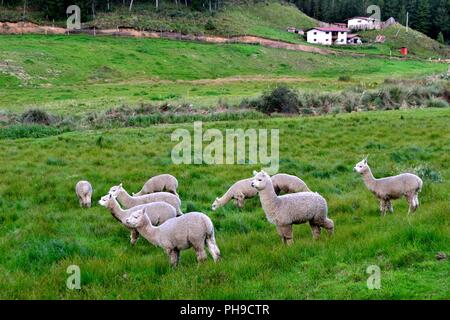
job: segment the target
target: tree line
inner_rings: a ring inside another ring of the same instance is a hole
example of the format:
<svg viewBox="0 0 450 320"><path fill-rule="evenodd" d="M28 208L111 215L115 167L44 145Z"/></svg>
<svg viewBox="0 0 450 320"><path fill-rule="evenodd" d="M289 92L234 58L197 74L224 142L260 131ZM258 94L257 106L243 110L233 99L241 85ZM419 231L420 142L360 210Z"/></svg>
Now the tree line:
<svg viewBox="0 0 450 320"><path fill-rule="evenodd" d="M367 16L366 8L371 5L378 5L381 10L381 16L383 20L393 17L405 26L407 13L409 14L409 26L443 42L444 38L448 41L450 37L450 0L286 0L294 4L306 14L316 19L327 22L342 22L353 16ZM239 0L0 0L0 6L8 6L23 7L24 14L30 9L40 11L49 19L60 19L66 16L66 8L73 4L79 5L84 17L95 18L96 11L106 11L113 10L119 6L125 7L132 11L134 6L138 3L152 6L158 9L163 3L171 3L177 6L189 7L195 10L203 10L211 12L219 10L225 3L229 6L236 5ZM266 0L240 0L248 3L264 2Z"/></svg>
<svg viewBox="0 0 450 320"><path fill-rule="evenodd" d="M406 25L407 12L409 17L408 25L414 29L424 33L433 38L443 41L440 37L450 40L450 0L361 0L357 1L353 0L290 0L294 3L306 14L316 19L327 22L342 22L354 16L369 16L366 11L370 5L378 5L381 10L381 17L383 21L393 16L401 24Z"/></svg>

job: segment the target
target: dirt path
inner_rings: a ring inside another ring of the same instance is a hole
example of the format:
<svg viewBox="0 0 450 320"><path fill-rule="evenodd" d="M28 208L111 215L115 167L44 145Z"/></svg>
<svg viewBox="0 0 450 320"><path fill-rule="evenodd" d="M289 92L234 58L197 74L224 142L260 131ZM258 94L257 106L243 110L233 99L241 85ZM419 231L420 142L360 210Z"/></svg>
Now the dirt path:
<svg viewBox="0 0 450 320"><path fill-rule="evenodd" d="M165 32L141 31L130 28L120 28L116 29L87 29L71 31L70 34L110 35L143 38L154 38L179 40L196 41L211 43L233 43L256 44L272 48L277 48L297 51L310 52L327 55L336 55L341 53L328 49L309 46L310 45L297 44L254 36L240 36L228 37L205 35L186 35L174 32ZM42 26L29 22L0 22L0 34L69 34L65 28L58 27Z"/></svg>

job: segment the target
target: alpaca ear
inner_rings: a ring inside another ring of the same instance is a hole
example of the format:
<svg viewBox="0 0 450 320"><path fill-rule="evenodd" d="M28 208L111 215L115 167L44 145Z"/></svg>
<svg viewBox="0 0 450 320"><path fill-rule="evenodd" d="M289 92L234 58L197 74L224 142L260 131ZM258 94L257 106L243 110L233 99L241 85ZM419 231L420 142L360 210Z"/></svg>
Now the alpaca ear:
<svg viewBox="0 0 450 320"><path fill-rule="evenodd" d="M119 185L120 188L122 188L122 185L123 187L122 181Z"/></svg>
<svg viewBox="0 0 450 320"><path fill-rule="evenodd" d="M111 193L110 195L109 193L109 199L113 198L112 197Z"/></svg>
<svg viewBox="0 0 450 320"><path fill-rule="evenodd" d="M368 160L368 154L364 159L364 163L367 164Z"/></svg>
<svg viewBox="0 0 450 320"><path fill-rule="evenodd" d="M255 170L253 172L254 177L255 176L259 173Z"/></svg>

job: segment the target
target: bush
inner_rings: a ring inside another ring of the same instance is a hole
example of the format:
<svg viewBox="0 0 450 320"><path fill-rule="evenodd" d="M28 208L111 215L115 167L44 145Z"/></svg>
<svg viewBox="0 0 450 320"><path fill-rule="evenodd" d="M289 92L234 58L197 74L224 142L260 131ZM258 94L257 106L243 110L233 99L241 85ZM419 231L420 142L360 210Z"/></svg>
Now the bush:
<svg viewBox="0 0 450 320"><path fill-rule="evenodd" d="M20 119L22 123L26 123L39 124L49 125L54 122L54 117L53 117L46 112L42 110L38 109L31 109L26 111L22 114Z"/></svg>
<svg viewBox="0 0 450 320"><path fill-rule="evenodd" d="M298 113L299 109L299 102L298 95L292 90L285 86L279 86L270 92L266 92L261 98L260 101L256 105L257 109L263 113L270 114L275 112L280 113L288 113L292 114L294 113Z"/></svg>
<svg viewBox="0 0 450 320"><path fill-rule="evenodd" d="M208 19L207 23L205 25L205 29L211 31L211 30L215 30L216 28L216 27L211 19Z"/></svg>
<svg viewBox="0 0 450 320"><path fill-rule="evenodd" d="M338 81L347 82L351 80L351 77L347 75L341 75L343 76L339 76Z"/></svg>
<svg viewBox="0 0 450 320"><path fill-rule="evenodd" d="M438 98L433 98L428 100L426 106L429 108L445 108L449 106L448 102L445 100Z"/></svg>
<svg viewBox="0 0 450 320"><path fill-rule="evenodd" d="M424 180L427 180L433 182L442 182L443 180L441 174L437 171L427 166L423 165L422 165L415 168L414 171L418 176Z"/></svg>

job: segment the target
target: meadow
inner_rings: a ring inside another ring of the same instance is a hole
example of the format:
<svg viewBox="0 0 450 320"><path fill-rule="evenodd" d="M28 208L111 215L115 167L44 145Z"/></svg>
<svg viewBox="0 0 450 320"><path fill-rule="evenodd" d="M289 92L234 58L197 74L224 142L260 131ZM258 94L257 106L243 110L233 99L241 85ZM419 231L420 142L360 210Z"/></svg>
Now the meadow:
<svg viewBox="0 0 450 320"><path fill-rule="evenodd" d="M248 201L241 211L230 204L212 213L209 205L236 180L249 177L256 165L173 165L170 156L174 144L169 137L176 128L192 129L192 124L160 125L143 128L123 128L107 130L78 131L37 139L0 139L0 298L6 299L350 299L448 299L450 295L448 283L449 261L434 258L438 252L450 252L449 200L450 180L449 108L342 114L314 117L276 117L267 119L204 123L204 128L217 128L223 132L226 128L280 128L280 171L300 176L313 190L322 194L329 203L329 215L336 224L335 234L329 239L324 232L319 240L313 241L308 224L294 227L294 245L287 247L282 244L273 226L268 223L257 198ZM178 177L182 208L185 212L199 210L209 215L215 224L217 241L224 258L217 265L210 260L198 266L193 251L182 251L180 268L172 270L164 252L140 239L135 247L130 246L127 230L116 222L108 211L96 203L112 186L121 182L129 192L136 192L149 177L168 171ZM408 218L406 200L394 201L394 213L380 218L377 202L352 168L366 154L376 177L412 170L423 177L424 187L420 195L421 208ZM73 188L79 179L88 179L94 186L94 206L90 209L80 209ZM81 290L66 289L67 267L74 264L81 268ZM368 290L366 267L377 264L381 270L381 290ZM29 37L28 53L43 39L36 37ZM50 48L46 55L57 54L58 46ZM122 75L129 73L123 63ZM69 51L75 57L81 50ZM71 78L62 75L57 81ZM70 38L53 41L75 41ZM116 40L99 39L108 43Z"/></svg>
<svg viewBox="0 0 450 320"><path fill-rule="evenodd" d="M42 108L52 113L68 115L89 113L123 105L160 104L167 102L178 105L191 104L195 107L215 106L222 103L238 103L244 98L252 98L281 83L306 91L327 92L338 92L346 88L357 86L368 89L378 87L387 78L414 78L446 71L447 65L418 60L401 60L367 57L354 57L346 55L330 56L268 48L254 45L228 44L221 45L167 40L80 36L64 36L25 35L21 36L0 36L0 110L4 112L22 112L30 108ZM347 81L338 80L346 75Z"/></svg>

